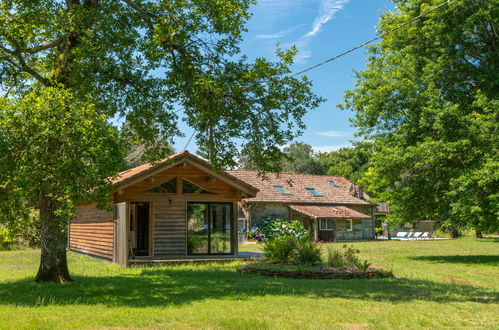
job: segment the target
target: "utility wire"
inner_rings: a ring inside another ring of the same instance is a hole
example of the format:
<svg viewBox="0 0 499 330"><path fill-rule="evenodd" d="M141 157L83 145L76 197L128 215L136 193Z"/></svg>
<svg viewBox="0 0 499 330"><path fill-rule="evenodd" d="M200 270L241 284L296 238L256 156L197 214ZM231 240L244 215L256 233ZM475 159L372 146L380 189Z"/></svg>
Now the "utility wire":
<svg viewBox="0 0 499 330"><path fill-rule="evenodd" d="M413 22L429 14L450 3L453 0L448 0L435 7L425 12L402 24L401 24L394 28L384 33L361 44L357 46L335 56L317 64L306 69L300 71L289 76L293 77L304 73L314 69L327 63L337 59L364 46L393 32L412 23Z"/></svg>
<svg viewBox="0 0 499 330"><path fill-rule="evenodd" d="M196 132L197 131L194 131L188 141L183 149L183 151L187 150L187 148L190 143Z"/></svg>

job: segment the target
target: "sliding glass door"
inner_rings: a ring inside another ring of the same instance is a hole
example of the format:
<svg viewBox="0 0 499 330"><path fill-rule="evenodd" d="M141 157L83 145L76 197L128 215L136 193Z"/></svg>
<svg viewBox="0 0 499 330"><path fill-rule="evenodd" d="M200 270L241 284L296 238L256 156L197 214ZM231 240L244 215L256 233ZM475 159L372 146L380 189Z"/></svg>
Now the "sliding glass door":
<svg viewBox="0 0 499 330"><path fill-rule="evenodd" d="M188 235L187 240L188 254L231 254L233 250L232 247L232 236L233 232L232 223L232 203L220 203L198 202L188 203L188 215L187 220L188 224Z"/></svg>

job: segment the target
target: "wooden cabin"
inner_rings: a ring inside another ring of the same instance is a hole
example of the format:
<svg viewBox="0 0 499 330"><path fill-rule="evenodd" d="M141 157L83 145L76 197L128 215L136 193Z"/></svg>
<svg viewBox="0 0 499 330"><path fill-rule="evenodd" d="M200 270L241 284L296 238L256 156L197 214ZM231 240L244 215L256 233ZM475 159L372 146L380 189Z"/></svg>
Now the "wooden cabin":
<svg viewBox="0 0 499 330"><path fill-rule="evenodd" d="M180 259L213 259L238 256L237 217L237 205L242 199L255 196L259 189L223 171L215 171L209 163L185 151L169 157L156 163L146 164L120 173L112 180L113 192L110 197L113 211L98 210L95 203L87 203L79 206L69 227L69 250L88 254L111 260L125 267L135 261L150 261Z"/></svg>

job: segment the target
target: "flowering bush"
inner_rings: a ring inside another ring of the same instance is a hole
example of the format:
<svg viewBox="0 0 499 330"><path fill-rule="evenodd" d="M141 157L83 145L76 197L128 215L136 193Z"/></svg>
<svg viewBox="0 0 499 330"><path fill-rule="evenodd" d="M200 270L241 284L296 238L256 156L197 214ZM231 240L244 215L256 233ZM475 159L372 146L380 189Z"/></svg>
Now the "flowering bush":
<svg viewBox="0 0 499 330"><path fill-rule="evenodd" d="M292 220L286 220L275 218L276 219L270 218L261 221L257 224L251 229L250 234L254 235L253 237L258 239L260 241L267 241L275 239L279 237L287 237L292 238L299 241L306 241L310 239L310 233L308 232L300 221Z"/></svg>

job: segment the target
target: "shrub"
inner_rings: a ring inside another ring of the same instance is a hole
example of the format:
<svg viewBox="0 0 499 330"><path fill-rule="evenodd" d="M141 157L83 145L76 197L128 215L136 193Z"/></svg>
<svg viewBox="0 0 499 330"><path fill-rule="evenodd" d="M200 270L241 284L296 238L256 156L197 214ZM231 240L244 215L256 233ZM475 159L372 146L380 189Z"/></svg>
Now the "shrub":
<svg viewBox="0 0 499 330"><path fill-rule="evenodd" d="M326 260L326 264L331 267L337 267L337 268L346 266L345 265L345 261L344 260L342 251L331 247L330 246L327 250Z"/></svg>
<svg viewBox="0 0 499 330"><path fill-rule="evenodd" d="M292 220L286 220L275 218L276 219L270 218L261 221L251 229L251 232L255 233L256 238L262 241L275 239L279 237L287 237L292 238L298 241L306 241L310 240L310 234L300 221Z"/></svg>
<svg viewBox="0 0 499 330"><path fill-rule="evenodd" d="M267 241L264 247L264 251L266 255L267 260L271 262L278 263L289 263L293 255L293 253L297 246L296 242L294 239L287 237L279 237L272 240Z"/></svg>
<svg viewBox="0 0 499 330"><path fill-rule="evenodd" d="M317 264L322 262L321 251L320 247L316 244L310 241L306 241L308 242L303 242L299 244L293 258L294 264L301 265L312 265Z"/></svg>
<svg viewBox="0 0 499 330"><path fill-rule="evenodd" d="M371 263L370 263L366 260L360 261L362 260L357 260L356 263L357 268L361 271L365 273L368 269L370 267Z"/></svg>
<svg viewBox="0 0 499 330"><path fill-rule="evenodd" d="M360 251L352 246L349 246L345 244L343 247L344 251L343 252L344 258L346 265L352 267L356 266L359 261L357 254L361 252Z"/></svg>
<svg viewBox="0 0 499 330"><path fill-rule="evenodd" d="M0 247L7 247L13 243L14 242L14 238L11 232L7 228L3 227L0 226Z"/></svg>
<svg viewBox="0 0 499 330"><path fill-rule="evenodd" d="M327 252L326 262L328 266L335 267L356 267L360 269L357 264L360 264L360 260L357 255L360 251L352 246L349 246L345 244L341 250L332 248L329 248Z"/></svg>

